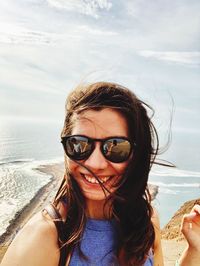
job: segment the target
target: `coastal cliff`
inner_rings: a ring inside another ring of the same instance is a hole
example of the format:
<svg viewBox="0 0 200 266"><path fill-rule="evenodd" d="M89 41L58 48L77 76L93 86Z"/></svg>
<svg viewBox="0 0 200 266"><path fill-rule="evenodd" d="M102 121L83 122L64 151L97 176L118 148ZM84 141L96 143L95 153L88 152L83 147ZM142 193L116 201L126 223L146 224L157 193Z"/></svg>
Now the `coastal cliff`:
<svg viewBox="0 0 200 266"><path fill-rule="evenodd" d="M180 208L174 215L162 230L162 239L170 240L171 239L175 239L178 241L183 240L184 238L183 234L180 231L180 227L182 218L184 214L189 213L195 204L200 204L200 198L198 199L197 199L185 202Z"/></svg>

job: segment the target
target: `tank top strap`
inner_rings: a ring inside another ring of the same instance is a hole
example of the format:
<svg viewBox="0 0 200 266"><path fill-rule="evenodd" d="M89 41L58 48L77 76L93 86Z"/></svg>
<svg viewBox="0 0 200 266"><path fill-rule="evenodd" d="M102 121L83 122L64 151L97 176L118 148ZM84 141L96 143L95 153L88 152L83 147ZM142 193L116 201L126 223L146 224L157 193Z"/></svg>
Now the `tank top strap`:
<svg viewBox="0 0 200 266"><path fill-rule="evenodd" d="M60 253L59 266L64 266L66 265L67 255L66 250L66 246L62 246L63 242L62 236L64 236L64 224L62 220L62 218L59 212L56 207L52 204L51 204L47 206L43 209L44 212L45 210L52 219L54 223L57 230L58 238L58 245L60 249Z"/></svg>

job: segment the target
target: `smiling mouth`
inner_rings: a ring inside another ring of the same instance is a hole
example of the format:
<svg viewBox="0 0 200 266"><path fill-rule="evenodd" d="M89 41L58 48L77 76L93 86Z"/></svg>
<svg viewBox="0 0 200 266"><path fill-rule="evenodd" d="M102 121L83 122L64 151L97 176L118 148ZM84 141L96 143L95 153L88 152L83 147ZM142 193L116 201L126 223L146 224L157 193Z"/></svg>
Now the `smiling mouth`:
<svg viewBox="0 0 200 266"><path fill-rule="evenodd" d="M99 184L98 180L95 178L95 177L83 174L80 175L88 182L92 184ZM102 177L98 177L99 181L103 184L105 183L112 178L114 177L112 176L106 176Z"/></svg>

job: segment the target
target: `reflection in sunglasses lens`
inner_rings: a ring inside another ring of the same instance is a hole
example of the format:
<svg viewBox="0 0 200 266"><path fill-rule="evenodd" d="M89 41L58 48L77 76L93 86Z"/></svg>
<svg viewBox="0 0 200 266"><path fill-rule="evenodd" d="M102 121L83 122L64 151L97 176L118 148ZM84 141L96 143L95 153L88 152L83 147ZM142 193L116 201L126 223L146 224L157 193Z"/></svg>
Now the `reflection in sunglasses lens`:
<svg viewBox="0 0 200 266"><path fill-rule="evenodd" d="M105 140L97 140L89 138L82 136L71 136L66 139L65 146L65 150L67 155L71 158L75 160L85 160L90 156L94 149L96 141L100 141L102 143L101 146L101 150L106 159L112 162L119 163L127 160L130 154L131 149L131 145L129 141L125 139L119 138L113 138Z"/></svg>

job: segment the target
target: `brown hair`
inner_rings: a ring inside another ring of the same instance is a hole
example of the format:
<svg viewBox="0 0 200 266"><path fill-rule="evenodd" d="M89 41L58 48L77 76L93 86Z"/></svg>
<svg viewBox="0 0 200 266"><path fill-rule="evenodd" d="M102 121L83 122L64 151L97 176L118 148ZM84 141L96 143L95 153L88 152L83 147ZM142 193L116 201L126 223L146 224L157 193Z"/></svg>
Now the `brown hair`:
<svg viewBox="0 0 200 266"><path fill-rule="evenodd" d="M61 135L64 136L71 134L74 114L79 114L84 111L90 109L98 110L104 108L111 108L119 111L126 119L129 130L129 137L132 143L136 143L133 157L130 161L125 173L123 177L123 181L115 193L110 195L113 201L112 214L116 219L118 224L118 233L119 241L117 255L122 265L142 265L145 261L151 248L152 248L155 237L154 227L151 221L152 213L151 200L147 185L149 172L157 154L159 145L157 133L147 113L147 109L153 110L146 104L137 98L135 94L123 86L114 83L102 82L98 82L93 84L81 85L71 92L66 101L66 113L64 125ZM62 238L62 243L66 249L67 254L69 257L75 246L79 245L86 221L85 206L85 201L80 189L68 170L66 165L66 175L56 196L54 202L56 206L63 198L67 198L67 216L65 224L65 234Z"/></svg>

